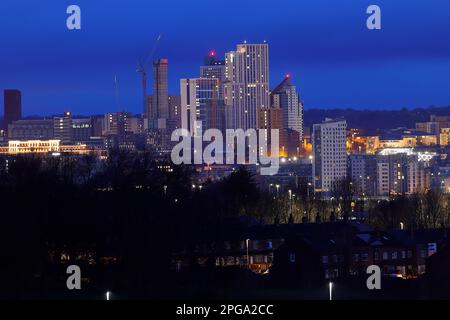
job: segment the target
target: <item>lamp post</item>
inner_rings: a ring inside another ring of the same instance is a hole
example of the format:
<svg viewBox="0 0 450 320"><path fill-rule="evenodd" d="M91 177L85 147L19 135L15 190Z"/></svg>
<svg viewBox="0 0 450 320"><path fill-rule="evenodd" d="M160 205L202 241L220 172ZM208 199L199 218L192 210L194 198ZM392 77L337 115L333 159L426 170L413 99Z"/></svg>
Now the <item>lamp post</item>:
<svg viewBox="0 0 450 320"><path fill-rule="evenodd" d="M332 298L333 283L333 282L329 282L329 299L331 302Z"/></svg>
<svg viewBox="0 0 450 320"><path fill-rule="evenodd" d="M249 243L250 239L246 239L246 247L247 263L247 267L250 268L249 252Z"/></svg>
<svg viewBox="0 0 450 320"><path fill-rule="evenodd" d="M279 196L279 191L280 185L278 184L276 185L277 195L277 199Z"/></svg>
<svg viewBox="0 0 450 320"><path fill-rule="evenodd" d="M290 216L292 216L292 190L288 190L290 203Z"/></svg>
<svg viewBox="0 0 450 320"><path fill-rule="evenodd" d="M312 185L312 183L310 182L308 182L307 187L307 197L309 201L309 196L310 188Z"/></svg>

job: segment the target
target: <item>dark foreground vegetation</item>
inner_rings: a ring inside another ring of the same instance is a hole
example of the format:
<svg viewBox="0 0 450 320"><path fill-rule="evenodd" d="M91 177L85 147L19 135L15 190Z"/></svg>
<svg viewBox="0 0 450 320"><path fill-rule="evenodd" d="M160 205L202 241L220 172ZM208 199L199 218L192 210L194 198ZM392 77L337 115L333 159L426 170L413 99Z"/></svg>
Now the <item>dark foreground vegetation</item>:
<svg viewBox="0 0 450 320"><path fill-rule="evenodd" d="M46 158L31 156L8 158L8 164L0 169L0 269L1 275L0 298L16 299L103 298L105 291L111 291L119 298L131 299L136 298L162 299L169 298L327 298L327 287L302 291L298 289L282 290L263 276L257 276L246 270L230 268L226 270L211 266L202 270L194 264L188 269L178 273L171 268L171 254L182 249L193 255L195 244L206 237L219 241L226 238L230 231L228 222L241 216L250 216L261 223L288 222L287 197L261 193L250 173L242 169L217 182L207 182L200 188L192 186L193 170L187 167L173 166L155 161L145 154L130 154L116 152L103 162L89 156L75 159L62 157ZM338 208L345 208L351 199L342 196L341 203L331 203L313 198L301 184L294 191L298 196L294 205L294 218L298 223L304 214L312 217L321 214L325 220ZM394 227L401 220L409 222L397 214L416 203L402 197L398 202L378 204L371 209L370 222L382 228ZM66 267L72 264L80 265L82 272L82 291L69 291L66 287ZM448 222L447 211L439 206L426 212L439 212L433 220L423 220L419 214L416 221L436 225ZM360 298L359 283L353 290L343 290L342 298ZM415 299L421 295L412 293ZM430 204L436 205L432 197Z"/></svg>

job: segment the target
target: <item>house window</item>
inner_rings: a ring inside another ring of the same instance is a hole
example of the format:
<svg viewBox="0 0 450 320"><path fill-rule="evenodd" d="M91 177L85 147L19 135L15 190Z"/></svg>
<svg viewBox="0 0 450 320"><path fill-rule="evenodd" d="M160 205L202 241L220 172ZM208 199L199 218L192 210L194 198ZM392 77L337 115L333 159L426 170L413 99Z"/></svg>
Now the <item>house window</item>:
<svg viewBox="0 0 450 320"><path fill-rule="evenodd" d="M361 257L362 262L368 262L368 253L363 253L362 252Z"/></svg>
<svg viewBox="0 0 450 320"><path fill-rule="evenodd" d="M410 259L412 258L412 250L408 250L407 253L407 258Z"/></svg>
<svg viewBox="0 0 450 320"><path fill-rule="evenodd" d="M388 260L388 252L383 252L383 260Z"/></svg>
<svg viewBox="0 0 450 320"><path fill-rule="evenodd" d="M397 258L397 252L396 251L392 252L392 253L391 257L392 255L392 260L396 260Z"/></svg>
<svg viewBox="0 0 450 320"><path fill-rule="evenodd" d="M328 256L322 256L322 263L324 264L328 264Z"/></svg>
<svg viewBox="0 0 450 320"><path fill-rule="evenodd" d="M421 250L421 258L426 258L427 256L427 251L425 250Z"/></svg>
<svg viewBox="0 0 450 320"><path fill-rule="evenodd" d="M406 259L406 251L402 251L401 254L402 259Z"/></svg>
<svg viewBox="0 0 450 320"><path fill-rule="evenodd" d="M359 260L359 254L354 254L353 257L354 262L358 262Z"/></svg>
<svg viewBox="0 0 450 320"><path fill-rule="evenodd" d="M296 259L296 254L294 253L290 253L289 258L289 259L291 263L295 263Z"/></svg>

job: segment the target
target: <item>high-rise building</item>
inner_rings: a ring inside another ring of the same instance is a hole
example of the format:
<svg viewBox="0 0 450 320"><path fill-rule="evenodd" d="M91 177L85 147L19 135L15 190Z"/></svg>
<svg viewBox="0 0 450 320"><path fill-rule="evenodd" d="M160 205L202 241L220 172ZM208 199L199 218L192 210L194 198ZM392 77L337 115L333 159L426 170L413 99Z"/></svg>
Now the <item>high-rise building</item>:
<svg viewBox="0 0 450 320"><path fill-rule="evenodd" d="M152 110L150 118L157 119L167 119L169 116L169 107L168 84L168 59L160 59L153 62L153 93L151 106Z"/></svg>
<svg viewBox="0 0 450 320"><path fill-rule="evenodd" d="M279 156L287 156L287 151L286 130L283 129L283 117L282 110L279 108L270 107L272 108L264 108L260 110L259 115L259 129L268 130L264 132L264 138L268 146L267 151L269 152L271 150L272 140L271 130L274 129L278 130L279 136L278 135L279 141Z"/></svg>
<svg viewBox="0 0 450 320"><path fill-rule="evenodd" d="M71 112L64 112L64 114L60 116L56 116L53 118L54 126L54 139L59 140L63 143L67 144L72 142L72 117Z"/></svg>
<svg viewBox="0 0 450 320"><path fill-rule="evenodd" d="M146 97L146 101L144 113L144 118L148 119L155 118L156 116L156 112L153 113L152 103L153 97L152 95L147 95Z"/></svg>
<svg viewBox="0 0 450 320"><path fill-rule="evenodd" d="M221 82L226 80L225 69L225 61L223 60L218 60L217 61L216 56L214 51L211 51L207 57L205 58L204 65L200 67L200 77L203 78L216 78L220 80Z"/></svg>
<svg viewBox="0 0 450 320"><path fill-rule="evenodd" d="M167 128L170 134L172 132L176 129L181 128L181 96L175 96L171 95L173 96L169 96L169 117L167 125Z"/></svg>
<svg viewBox="0 0 450 320"><path fill-rule="evenodd" d="M315 192L324 193L329 193L335 191L341 181L347 177L347 164L346 141L346 121L343 119L333 119L327 118L323 123L313 125L313 179Z"/></svg>
<svg viewBox="0 0 450 320"><path fill-rule="evenodd" d="M258 123L259 117L258 113L261 109L269 107L269 55L268 44L238 44L236 50L226 54L225 67L225 72L227 83L225 90L225 102L231 109L231 113L227 112L227 127L238 128L246 130L250 128L255 129L259 127Z"/></svg>
<svg viewBox="0 0 450 320"><path fill-rule="evenodd" d="M132 114L128 112L116 112L112 113L106 113L104 117L104 128L103 135L124 135L132 132L131 122Z"/></svg>
<svg viewBox="0 0 450 320"><path fill-rule="evenodd" d="M4 116L3 127L6 132L8 129L8 125L15 121L20 120L22 116L21 91L14 89L5 89L4 92Z"/></svg>
<svg viewBox="0 0 450 320"><path fill-rule="evenodd" d="M270 96L271 104L273 107L281 109L283 114L283 129L290 129L296 131L299 135L299 144L303 139L303 105L300 99L295 86L291 82L291 78L288 74L283 81L272 91Z"/></svg>
<svg viewBox="0 0 450 320"><path fill-rule="evenodd" d="M223 114L223 110L218 103L218 92L219 80L215 78L196 78L192 79L180 79L181 105L181 127L188 130L194 136L199 134L200 129L204 132L208 129L223 129L223 122L224 118Z"/></svg>

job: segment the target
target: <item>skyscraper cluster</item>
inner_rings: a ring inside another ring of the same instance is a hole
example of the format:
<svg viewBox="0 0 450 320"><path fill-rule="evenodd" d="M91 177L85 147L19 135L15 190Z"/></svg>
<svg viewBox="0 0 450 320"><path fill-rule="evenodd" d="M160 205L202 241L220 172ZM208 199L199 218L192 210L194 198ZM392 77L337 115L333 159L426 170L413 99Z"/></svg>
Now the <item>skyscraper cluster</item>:
<svg viewBox="0 0 450 320"><path fill-rule="evenodd" d="M184 78L180 80L181 110L181 127L188 130L194 136L211 128L218 129L222 131L226 129L269 129L278 129L280 137L280 153L285 154L298 154L303 136L303 105L297 92L296 87L292 85L290 77L286 77L271 93L269 83L269 47L268 43L256 44L243 43L236 46L236 50L225 53L224 60L218 59L215 52L211 51L200 68L200 76L196 78Z"/></svg>

